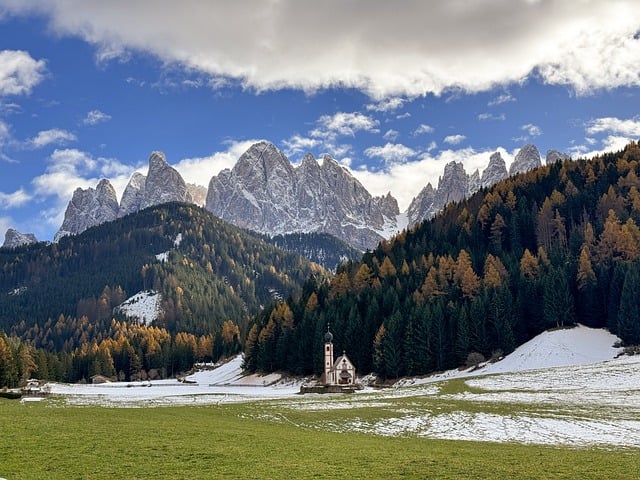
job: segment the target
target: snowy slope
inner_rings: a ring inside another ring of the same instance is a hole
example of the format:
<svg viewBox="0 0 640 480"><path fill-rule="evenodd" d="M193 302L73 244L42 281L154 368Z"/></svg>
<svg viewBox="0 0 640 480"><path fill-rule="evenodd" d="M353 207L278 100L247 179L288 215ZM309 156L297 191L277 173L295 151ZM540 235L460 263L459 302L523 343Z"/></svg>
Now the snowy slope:
<svg viewBox="0 0 640 480"><path fill-rule="evenodd" d="M594 363L612 359L618 355L622 349L612 346L620 340L614 335L603 329L593 329L580 325L574 328L550 331L544 332L528 342L522 345L504 359L481 370L483 374L510 372L565 366L582 365Z"/></svg>
<svg viewBox="0 0 640 480"><path fill-rule="evenodd" d="M148 290L139 292L125 301L121 304L114 308L114 312L118 312L124 314L127 318L136 319L141 322L148 325L158 318L161 311L161 302L162 298L160 293L152 290Z"/></svg>

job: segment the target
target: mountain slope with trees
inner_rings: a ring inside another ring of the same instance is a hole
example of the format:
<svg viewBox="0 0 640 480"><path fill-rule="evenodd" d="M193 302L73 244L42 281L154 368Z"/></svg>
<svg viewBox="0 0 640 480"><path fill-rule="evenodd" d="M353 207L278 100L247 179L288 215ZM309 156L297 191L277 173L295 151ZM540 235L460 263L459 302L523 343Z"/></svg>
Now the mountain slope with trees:
<svg viewBox="0 0 640 480"><path fill-rule="evenodd" d="M123 218L91 228L76 236L68 236L53 244L43 243L10 249L0 249L0 330L6 333L0 340L0 359L12 358L12 372L0 372L0 387L3 375L12 385L28 371L35 372L45 363L57 365L39 376L74 381L94 374L119 375L127 379L143 370L156 369L163 376L190 368L194 360L214 359L238 351L248 323L261 308L277 299L299 294L303 282L313 273L324 276L323 269L296 254L283 251L255 235L224 222L203 209L192 204L170 203L149 208ZM135 325L113 311L126 298L142 290L152 290L161 293L161 316L151 325ZM128 345L119 344L125 338Z"/></svg>
<svg viewBox="0 0 640 480"><path fill-rule="evenodd" d="M510 353L513 349L546 329L566 327L578 322L594 327L607 327L628 345L640 344L640 146L632 142L623 151L575 161L562 159L529 172L509 178L458 203L449 204L438 216L382 243L360 261L342 265L330 282L311 278L304 287L301 299L279 304L260 313L248 333L245 349L245 368L250 371L287 370L298 374L320 373L323 334L330 323L336 351L346 350L360 372L375 371L385 378L424 374Z"/></svg>

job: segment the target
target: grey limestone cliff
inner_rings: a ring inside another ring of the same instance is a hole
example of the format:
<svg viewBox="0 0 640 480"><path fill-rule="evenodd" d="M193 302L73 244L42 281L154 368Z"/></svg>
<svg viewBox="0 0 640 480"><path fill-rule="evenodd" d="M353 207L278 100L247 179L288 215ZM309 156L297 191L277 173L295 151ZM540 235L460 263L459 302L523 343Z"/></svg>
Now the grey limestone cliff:
<svg viewBox="0 0 640 480"><path fill-rule="evenodd" d="M55 236L54 241L58 241L65 235L82 233L86 229L117 218L119 211L119 207L115 191L109 180L103 179L98 184L95 189L90 187L86 189L79 188L75 190L73 196L66 209L63 223Z"/></svg>
<svg viewBox="0 0 640 480"><path fill-rule="evenodd" d="M374 247L383 237L382 232L394 228L399 209L393 196L374 197L343 167L334 159L325 154L320 164L311 154L307 154L296 169L283 153L269 142L260 142L250 147L240 158L232 169L225 169L210 180L205 208L220 218L242 227L273 235L294 232L322 232L332 234L358 249L363 250Z"/></svg>
<svg viewBox="0 0 640 480"><path fill-rule="evenodd" d="M29 233L23 234L12 228L9 228L5 234L5 239L2 247L9 248L13 248L21 246L26 245L37 243L37 239L33 233Z"/></svg>

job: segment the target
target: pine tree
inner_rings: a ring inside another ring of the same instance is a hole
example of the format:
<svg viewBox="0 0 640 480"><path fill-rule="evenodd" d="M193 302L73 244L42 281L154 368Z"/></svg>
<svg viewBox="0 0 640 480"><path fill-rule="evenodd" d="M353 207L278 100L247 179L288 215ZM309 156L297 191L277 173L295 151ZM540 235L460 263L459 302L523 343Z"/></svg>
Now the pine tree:
<svg viewBox="0 0 640 480"><path fill-rule="evenodd" d="M548 327L565 327L573 324L575 318L573 297L569 289L569 286L564 271L558 268L553 268L548 276L544 279L543 301L544 307L544 318Z"/></svg>
<svg viewBox="0 0 640 480"><path fill-rule="evenodd" d="M621 295L617 321L617 331L618 335L626 345L640 345L640 265L636 264L628 268L624 281Z"/></svg>

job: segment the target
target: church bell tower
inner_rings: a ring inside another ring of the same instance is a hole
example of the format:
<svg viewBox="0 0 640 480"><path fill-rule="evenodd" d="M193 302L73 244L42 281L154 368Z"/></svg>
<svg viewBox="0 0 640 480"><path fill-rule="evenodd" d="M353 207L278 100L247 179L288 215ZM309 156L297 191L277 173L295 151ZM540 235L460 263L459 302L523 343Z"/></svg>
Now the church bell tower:
<svg viewBox="0 0 640 480"><path fill-rule="evenodd" d="M336 383L335 377L333 343L332 344L333 337L328 324L327 331L324 337L325 342L324 345L324 353L323 374L321 380L323 384L327 385L331 385Z"/></svg>

